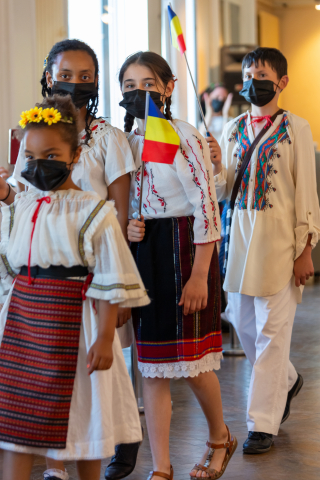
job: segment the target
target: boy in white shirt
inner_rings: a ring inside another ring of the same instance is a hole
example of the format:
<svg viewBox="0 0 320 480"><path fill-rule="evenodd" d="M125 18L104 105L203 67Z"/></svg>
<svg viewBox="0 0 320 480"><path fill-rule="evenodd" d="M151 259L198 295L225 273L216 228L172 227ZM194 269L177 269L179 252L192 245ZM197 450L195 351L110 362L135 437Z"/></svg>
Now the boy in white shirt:
<svg viewBox="0 0 320 480"><path fill-rule="evenodd" d="M289 359L292 329L297 303L301 302L302 287L314 271L310 253L317 243L320 230L320 218L315 176L315 160L312 134L307 121L287 111L279 111L278 102L280 94L288 84L287 61L280 51L270 48L258 48L245 56L242 64L244 83L241 93L252 106L252 110L241 115L225 126L221 141L221 156L213 137L208 139L215 177L215 182L218 200L230 199L234 185L242 163L250 157L249 163L242 174L240 186L237 191L231 225L224 288L228 293L227 315L236 330L248 359L253 366L248 399L247 414L248 437L243 446L243 453L263 453L269 451L273 443L273 435L277 435L280 425L289 417L291 401L299 392L303 384L302 376L298 374ZM262 135L251 155L245 156L258 134Z"/></svg>

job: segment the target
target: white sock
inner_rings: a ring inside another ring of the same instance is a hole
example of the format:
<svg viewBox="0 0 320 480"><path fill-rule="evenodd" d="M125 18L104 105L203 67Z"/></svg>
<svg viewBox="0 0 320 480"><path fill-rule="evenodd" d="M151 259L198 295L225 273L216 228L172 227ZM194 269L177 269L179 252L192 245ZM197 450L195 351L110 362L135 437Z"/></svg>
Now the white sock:
<svg viewBox="0 0 320 480"><path fill-rule="evenodd" d="M49 469L44 472L44 480L49 477L52 476L56 477L62 480L69 480L69 476L66 470L64 471L63 471L59 469Z"/></svg>

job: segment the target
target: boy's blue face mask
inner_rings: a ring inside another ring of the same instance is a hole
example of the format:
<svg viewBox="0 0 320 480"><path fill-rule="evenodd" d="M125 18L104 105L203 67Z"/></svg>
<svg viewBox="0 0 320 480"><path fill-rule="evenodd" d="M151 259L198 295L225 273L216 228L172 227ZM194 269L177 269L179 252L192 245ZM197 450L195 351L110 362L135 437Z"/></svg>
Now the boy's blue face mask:
<svg viewBox="0 0 320 480"><path fill-rule="evenodd" d="M276 94L276 89L274 89L274 85L278 86L273 81L269 80L257 80L253 78L243 83L243 89L238 93L243 96L247 102L259 107L263 107L272 101Z"/></svg>

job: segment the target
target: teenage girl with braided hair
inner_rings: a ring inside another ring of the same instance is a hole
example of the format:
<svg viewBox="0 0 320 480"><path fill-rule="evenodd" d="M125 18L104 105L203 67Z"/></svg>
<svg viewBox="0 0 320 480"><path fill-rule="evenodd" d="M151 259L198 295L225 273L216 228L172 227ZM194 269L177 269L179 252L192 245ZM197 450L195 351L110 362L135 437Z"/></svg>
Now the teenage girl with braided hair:
<svg viewBox="0 0 320 480"><path fill-rule="evenodd" d="M195 465L190 474L192 478L220 479L238 443L224 424L219 381L212 369L219 369L222 355L222 341L220 327L220 285L217 252L214 244L220 237L220 222L208 145L196 129L184 121L171 119L171 97L175 83L171 68L162 57L152 52L139 52L127 58L119 73L119 80L124 100L119 104L126 108L125 127L136 165L136 169L131 178L128 236L138 268L152 302L142 309L134 308L132 312L137 343L139 368L144 378L143 386L145 411L153 461L153 470L148 478L154 480L160 478L173 479L173 469L170 463L169 440L171 413L170 378L185 378L198 400L208 422L209 437L206 449L200 463ZM180 147L172 164L146 163L143 180L141 162L144 140L144 118L146 91L168 119L180 138ZM140 196L142 194L142 221L137 220ZM131 132L135 117L138 128Z"/></svg>

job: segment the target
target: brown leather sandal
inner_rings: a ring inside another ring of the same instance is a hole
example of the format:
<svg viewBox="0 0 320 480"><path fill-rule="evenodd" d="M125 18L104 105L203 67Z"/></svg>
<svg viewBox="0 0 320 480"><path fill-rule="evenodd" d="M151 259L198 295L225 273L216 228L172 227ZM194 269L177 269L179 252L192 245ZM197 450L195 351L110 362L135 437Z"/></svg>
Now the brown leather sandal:
<svg viewBox="0 0 320 480"><path fill-rule="evenodd" d="M151 471L147 480L151 480L153 476L156 476L167 479L168 480L173 480L173 477L174 473L172 465L170 465L170 475L162 472L156 471Z"/></svg>
<svg viewBox="0 0 320 480"><path fill-rule="evenodd" d="M216 480L220 478L224 473L229 462L237 447L238 443L236 437L232 436L231 435L228 427L226 426L228 434L228 440L226 443L217 445L206 441L206 444L209 448L209 450L206 461L204 465L198 464L194 466L193 470L206 472L210 476L206 477L200 477L190 476L191 479L205 478L207 480ZM221 449L226 447L226 453L222 465L221 469L219 472L216 470L209 467L211 461L215 450L217 449Z"/></svg>

